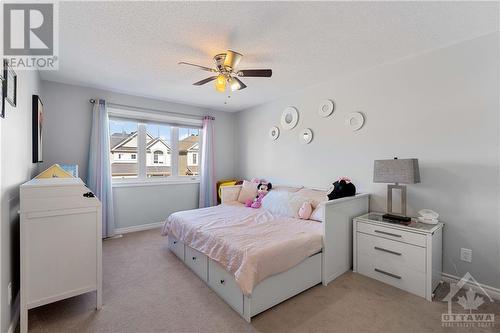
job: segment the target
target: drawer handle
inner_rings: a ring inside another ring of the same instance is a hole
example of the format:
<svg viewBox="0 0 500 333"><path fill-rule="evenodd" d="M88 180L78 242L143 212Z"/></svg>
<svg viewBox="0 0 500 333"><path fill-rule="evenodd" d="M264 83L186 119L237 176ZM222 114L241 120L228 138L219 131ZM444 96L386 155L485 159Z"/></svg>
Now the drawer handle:
<svg viewBox="0 0 500 333"><path fill-rule="evenodd" d="M377 233L383 234L395 237L397 237L401 238L402 236L400 235L391 233L378 230L375 230L376 234Z"/></svg>
<svg viewBox="0 0 500 333"><path fill-rule="evenodd" d="M224 285L225 281L224 279L221 279L220 282L221 285Z"/></svg>
<svg viewBox="0 0 500 333"><path fill-rule="evenodd" d="M379 269L377 268L374 269L374 270L379 273L384 274L391 277L398 279L401 279L402 277L398 275L393 274Z"/></svg>
<svg viewBox="0 0 500 333"><path fill-rule="evenodd" d="M403 255L402 254L402 253L397 252L382 248L375 246L374 249L385 252L399 256Z"/></svg>
<svg viewBox="0 0 500 333"><path fill-rule="evenodd" d="M193 261L197 259L197 257L193 256L192 259Z"/></svg>

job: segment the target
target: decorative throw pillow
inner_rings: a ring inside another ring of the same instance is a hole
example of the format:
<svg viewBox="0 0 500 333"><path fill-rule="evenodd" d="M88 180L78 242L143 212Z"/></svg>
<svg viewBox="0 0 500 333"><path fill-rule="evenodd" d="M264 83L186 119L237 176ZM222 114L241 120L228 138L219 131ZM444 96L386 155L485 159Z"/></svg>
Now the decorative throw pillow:
<svg viewBox="0 0 500 333"><path fill-rule="evenodd" d="M314 220L320 222L324 222L324 205L318 205L313 211L309 219L312 220Z"/></svg>
<svg viewBox="0 0 500 333"><path fill-rule="evenodd" d="M297 196L293 193L282 191L276 191L272 190L263 198L262 203L262 207L270 212L275 215L291 217L299 218L298 213L300 208L305 201L301 196Z"/></svg>
<svg viewBox="0 0 500 333"><path fill-rule="evenodd" d="M303 219L307 220L310 218L312 211L312 207L310 203L308 202L304 202L299 210L298 215L300 219Z"/></svg>
<svg viewBox="0 0 500 333"><path fill-rule="evenodd" d="M328 191L310 189L306 188L304 188L295 193L295 194L300 196L304 198L305 201L309 201L314 209L318 206L321 202L328 201L327 192Z"/></svg>
<svg viewBox="0 0 500 333"><path fill-rule="evenodd" d="M258 183L248 181L244 180L237 200L241 203L245 203L248 200L252 200L256 197L257 193L257 189Z"/></svg>

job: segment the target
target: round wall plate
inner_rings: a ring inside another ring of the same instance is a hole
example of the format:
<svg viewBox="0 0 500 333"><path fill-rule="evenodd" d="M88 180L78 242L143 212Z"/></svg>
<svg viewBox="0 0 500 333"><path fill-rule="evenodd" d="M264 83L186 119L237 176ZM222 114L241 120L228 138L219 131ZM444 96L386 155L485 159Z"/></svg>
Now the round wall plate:
<svg viewBox="0 0 500 333"><path fill-rule="evenodd" d="M274 126L275 127L271 127L269 131L269 136L272 140L276 140L279 136L280 132L278 127Z"/></svg>
<svg viewBox="0 0 500 333"><path fill-rule="evenodd" d="M288 106L282 113L281 118L281 124L282 128L286 130L290 130L294 128L297 125L299 116L298 111L295 107Z"/></svg>
<svg viewBox="0 0 500 333"><path fill-rule="evenodd" d="M363 114L360 112L354 112L349 114L346 118L346 126L348 126L352 131L356 131L362 128L365 120Z"/></svg>
<svg viewBox="0 0 500 333"><path fill-rule="evenodd" d="M327 100L322 101L319 106L318 113L321 117L327 117L331 115L333 113L334 109L334 102L331 100L327 99Z"/></svg>
<svg viewBox="0 0 500 333"><path fill-rule="evenodd" d="M300 141L305 144L309 144L312 141L313 137L313 133L311 129L309 128L305 128L307 129L302 130L299 136Z"/></svg>

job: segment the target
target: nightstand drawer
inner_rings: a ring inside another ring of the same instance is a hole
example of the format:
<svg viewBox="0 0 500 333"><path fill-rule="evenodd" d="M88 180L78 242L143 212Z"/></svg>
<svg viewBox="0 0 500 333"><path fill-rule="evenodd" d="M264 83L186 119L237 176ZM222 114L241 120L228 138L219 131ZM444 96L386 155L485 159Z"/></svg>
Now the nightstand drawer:
<svg viewBox="0 0 500 333"><path fill-rule="evenodd" d="M357 231L385 238L407 243L423 247L426 247L426 236L422 234L409 232L393 228L386 227L357 221Z"/></svg>
<svg viewBox="0 0 500 333"><path fill-rule="evenodd" d="M365 257L370 261L377 264L383 264L387 267L398 267L411 269L425 274L426 270L425 264L426 262L426 252L425 248L404 243L360 232L357 232L357 242L358 246L357 253L358 257Z"/></svg>
<svg viewBox="0 0 500 333"><path fill-rule="evenodd" d="M358 259L358 271L359 273L396 287L407 291L422 297L426 297L426 274L421 272L416 271L404 266L394 266L388 263L381 261L373 262L368 256L360 256Z"/></svg>

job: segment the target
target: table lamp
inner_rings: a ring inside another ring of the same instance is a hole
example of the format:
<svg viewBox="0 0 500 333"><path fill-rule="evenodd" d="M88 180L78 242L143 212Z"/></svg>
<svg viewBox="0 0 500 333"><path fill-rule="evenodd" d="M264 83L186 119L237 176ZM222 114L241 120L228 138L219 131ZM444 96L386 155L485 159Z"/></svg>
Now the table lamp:
<svg viewBox="0 0 500 333"><path fill-rule="evenodd" d="M395 183L387 186L387 213L383 215L383 218L399 221L407 222L411 220L411 218L406 216L406 186L401 184L411 184L420 183L420 176L419 172L418 159L400 159L396 158L389 160L374 160L374 172L373 181L376 183ZM401 191L401 212L393 212L392 207L392 195L394 189Z"/></svg>

